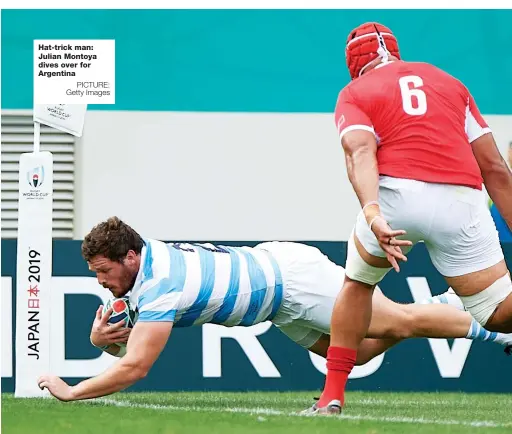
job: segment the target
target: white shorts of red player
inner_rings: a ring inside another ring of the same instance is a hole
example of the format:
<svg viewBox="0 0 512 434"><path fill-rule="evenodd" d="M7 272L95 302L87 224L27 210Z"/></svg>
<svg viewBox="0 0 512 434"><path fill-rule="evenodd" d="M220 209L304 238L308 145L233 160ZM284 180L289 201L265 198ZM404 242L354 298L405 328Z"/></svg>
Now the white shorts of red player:
<svg viewBox="0 0 512 434"><path fill-rule="evenodd" d="M440 184L381 176L379 184L379 201L381 213L393 229L404 229L407 233L404 238L416 243L424 242L434 266L445 277L459 276L486 269L498 263L504 259L497 231L483 192L472 188L447 184ZM349 240L346 273L349 278L369 284L377 284L392 268L379 268L368 265L360 256L354 243L353 236L354 232L366 251L374 256L386 257L374 234L370 229L362 212L360 212ZM460 297L466 308L480 324L485 324L497 306L511 291L512 283L508 274L480 293L469 297ZM403 253L407 253L412 248L402 248Z"/></svg>

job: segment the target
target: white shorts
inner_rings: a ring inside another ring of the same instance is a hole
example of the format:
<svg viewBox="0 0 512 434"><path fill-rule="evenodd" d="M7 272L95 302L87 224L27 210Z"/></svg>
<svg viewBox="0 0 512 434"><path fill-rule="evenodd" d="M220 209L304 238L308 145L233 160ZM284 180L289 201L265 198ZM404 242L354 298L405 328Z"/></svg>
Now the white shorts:
<svg viewBox="0 0 512 434"><path fill-rule="evenodd" d="M255 247L269 251L278 263L283 277L283 302L272 322L292 340L305 348L309 348L319 339L322 334L330 334L331 317L336 299L342 287L345 273L343 267L337 265L333 262L317 248L301 244L289 242L266 242Z"/></svg>
<svg viewBox="0 0 512 434"><path fill-rule="evenodd" d="M497 231L482 191L467 187L445 184L438 184L419 181L381 176L379 184L379 200L381 212L393 229L402 229L408 232L403 238L410 240L414 243L424 241L433 264L442 275L448 277L459 276L489 268L504 259ZM366 251L375 256L385 257L385 254L380 247L375 236L368 226L363 213L359 212L355 227L355 233ZM351 275L351 270L347 269L347 274ZM406 253L410 249L401 249Z"/></svg>

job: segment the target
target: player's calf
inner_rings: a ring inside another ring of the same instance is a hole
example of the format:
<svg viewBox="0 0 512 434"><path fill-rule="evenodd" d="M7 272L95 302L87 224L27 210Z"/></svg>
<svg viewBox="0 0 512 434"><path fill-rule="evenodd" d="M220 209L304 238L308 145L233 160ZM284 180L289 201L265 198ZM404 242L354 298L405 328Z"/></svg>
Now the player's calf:
<svg viewBox="0 0 512 434"><path fill-rule="evenodd" d="M455 293L451 287L446 293L431 297L422 301L421 304L446 304L466 313L471 318L468 331L465 337L471 340L477 340L487 342L493 342L505 347L505 351L507 354L512 353L512 333L503 333L487 330L483 327L466 311L460 298ZM495 312L499 311L503 308L506 311L505 305L506 299L498 307Z"/></svg>

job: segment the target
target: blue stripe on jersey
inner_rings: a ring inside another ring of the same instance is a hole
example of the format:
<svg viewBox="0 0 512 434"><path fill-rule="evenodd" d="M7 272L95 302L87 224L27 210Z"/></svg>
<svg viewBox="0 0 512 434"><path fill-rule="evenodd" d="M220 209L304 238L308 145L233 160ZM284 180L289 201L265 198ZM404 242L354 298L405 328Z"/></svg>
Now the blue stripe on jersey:
<svg viewBox="0 0 512 434"><path fill-rule="evenodd" d="M266 319L267 321L273 319L277 313L281 305L282 300L283 296L283 286L282 275L277 262L271 254L270 252L265 251L269 258L273 268L275 277L275 281L274 296L272 310L270 314Z"/></svg>
<svg viewBox="0 0 512 434"><path fill-rule="evenodd" d="M264 301L267 290L267 281L263 270L259 264L252 255L251 253L243 249L237 250L243 254L247 262L249 275L251 286L251 295L248 308L242 320L238 325L245 326L253 325Z"/></svg>
<svg viewBox="0 0 512 434"><path fill-rule="evenodd" d="M228 247L222 247L229 251L231 263L230 279L228 288L222 304L219 310L215 314L210 323L221 324L225 322L233 312L239 291L240 275L240 260L236 251Z"/></svg>
<svg viewBox="0 0 512 434"><path fill-rule="evenodd" d="M145 305L154 301L159 297L173 291L182 292L184 286L186 274L186 265L183 252L169 245L167 246L170 256L169 277L161 279L156 285L141 294L138 304L139 310Z"/></svg>
<svg viewBox="0 0 512 434"><path fill-rule="evenodd" d="M146 253L144 265L143 270L143 280L148 280L153 278L152 266L153 264L152 250L151 245L149 241L144 240L146 247Z"/></svg>
<svg viewBox="0 0 512 434"><path fill-rule="evenodd" d="M168 311L147 311L141 312L138 318L138 321L150 322L153 321L161 321L170 322L174 321L176 314L176 310L172 310Z"/></svg>
<svg viewBox="0 0 512 434"><path fill-rule="evenodd" d="M200 246L196 246L199 256L201 272L201 285L196 299L192 305L181 317L175 324L176 327L185 327L192 326L195 321L199 318L203 310L205 309L212 294L215 281L215 264L214 253L209 250L205 249Z"/></svg>

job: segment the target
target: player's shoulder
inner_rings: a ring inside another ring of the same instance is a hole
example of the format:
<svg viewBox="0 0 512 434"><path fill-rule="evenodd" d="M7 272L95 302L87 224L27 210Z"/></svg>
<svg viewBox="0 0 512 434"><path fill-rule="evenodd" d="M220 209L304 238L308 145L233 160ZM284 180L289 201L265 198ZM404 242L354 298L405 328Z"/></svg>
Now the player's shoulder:
<svg viewBox="0 0 512 434"><path fill-rule="evenodd" d="M455 86L467 92L465 85L457 78L446 71L430 63L424 62L415 62L399 60L378 67L361 76L350 82L339 91L338 98L338 102L365 100L370 97L372 97L377 93L382 92L389 93L387 87L391 86L395 86L396 80L405 75L417 75L425 79L429 79L438 83Z"/></svg>
<svg viewBox="0 0 512 434"><path fill-rule="evenodd" d="M167 243L151 238L144 238L144 247L149 253L153 254L155 253L160 254L167 250Z"/></svg>
<svg viewBox="0 0 512 434"><path fill-rule="evenodd" d="M160 278L167 275L169 271L170 255L169 249L167 243L154 239L148 238L144 238L144 245L142 254L141 263L143 274L145 280L156 278Z"/></svg>
<svg viewBox="0 0 512 434"><path fill-rule="evenodd" d="M353 90L355 81L352 81L347 84L339 91L338 96L338 101L343 100L349 100L353 98L352 91Z"/></svg>
<svg viewBox="0 0 512 434"><path fill-rule="evenodd" d="M459 79L453 75L439 67L427 62L404 62L406 66L403 67L410 69L414 73L418 75L423 76L426 78L432 78L436 80L436 82L441 83L452 84L460 87L466 89L464 83Z"/></svg>
<svg viewBox="0 0 512 434"><path fill-rule="evenodd" d="M449 77L453 78L449 73L437 66L433 64L426 62L413 61L409 62L402 62L402 69L408 69L420 71L427 73L434 74L445 77Z"/></svg>

